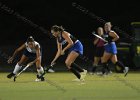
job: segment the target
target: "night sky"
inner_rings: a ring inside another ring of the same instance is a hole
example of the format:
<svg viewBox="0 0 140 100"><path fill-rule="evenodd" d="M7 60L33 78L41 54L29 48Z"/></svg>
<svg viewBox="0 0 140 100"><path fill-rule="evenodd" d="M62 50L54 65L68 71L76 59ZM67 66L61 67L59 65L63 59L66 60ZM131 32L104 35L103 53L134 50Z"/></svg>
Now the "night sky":
<svg viewBox="0 0 140 100"><path fill-rule="evenodd" d="M2 34L1 41L5 42L10 41L10 43L15 43L15 41L25 40L29 35L33 35L35 37L39 39L37 40L43 41L47 39L49 39L48 30L49 32L51 26L56 24L58 25L62 25L66 30L70 32L77 37L81 39L86 38L90 38L91 32L95 30L98 26L103 26L103 22L98 20L94 17L90 15L91 13L95 15L101 19L102 20L107 21L111 21L113 25L118 27L125 32L130 35L132 35L131 28L131 22L138 22L140 18L139 8L139 3L134 1L111 0L80 0L10 0L4 1L6 0L1 0L0 3L0 22L1 36ZM38 27L43 27L48 32L45 32ZM15 14L15 11L16 12L21 15L18 18ZM30 21L37 25L37 26L32 25L29 21ZM10 12L12 10L14 11L10 13L7 10L7 6ZM119 35L124 34L122 33L118 32ZM24 18L28 19L28 21L24 19ZM125 36L121 37L125 39ZM87 11L88 10L87 14L85 11ZM81 10L78 9L83 9Z"/></svg>

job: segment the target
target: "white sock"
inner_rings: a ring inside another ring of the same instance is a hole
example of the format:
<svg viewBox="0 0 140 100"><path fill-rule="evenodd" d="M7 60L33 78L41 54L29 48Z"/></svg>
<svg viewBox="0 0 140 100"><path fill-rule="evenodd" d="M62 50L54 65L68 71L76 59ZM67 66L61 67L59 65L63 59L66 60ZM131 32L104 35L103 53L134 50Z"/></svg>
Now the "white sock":
<svg viewBox="0 0 140 100"><path fill-rule="evenodd" d="M18 63L17 63L13 72L15 74L19 73L18 72L22 67L21 65L20 67Z"/></svg>
<svg viewBox="0 0 140 100"><path fill-rule="evenodd" d="M39 68L41 69L37 69L38 75L41 76L44 72L43 67Z"/></svg>

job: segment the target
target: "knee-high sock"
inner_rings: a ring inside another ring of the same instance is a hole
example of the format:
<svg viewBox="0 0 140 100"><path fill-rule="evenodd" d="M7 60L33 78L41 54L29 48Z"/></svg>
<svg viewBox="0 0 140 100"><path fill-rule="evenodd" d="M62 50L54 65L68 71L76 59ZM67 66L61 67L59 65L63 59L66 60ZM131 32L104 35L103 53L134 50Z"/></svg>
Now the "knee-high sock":
<svg viewBox="0 0 140 100"><path fill-rule="evenodd" d="M79 80L81 76L80 74L75 68L71 67L70 70L73 74L74 72L75 77L76 76Z"/></svg>
<svg viewBox="0 0 140 100"><path fill-rule="evenodd" d="M122 68L123 71L125 68L125 66L119 61L118 61L114 64Z"/></svg>
<svg viewBox="0 0 140 100"><path fill-rule="evenodd" d="M97 65L93 65L92 72L95 72L97 68Z"/></svg>
<svg viewBox="0 0 140 100"><path fill-rule="evenodd" d="M71 66L71 68L75 68L76 70L80 72L84 72L84 71L80 66L75 63L72 63Z"/></svg>
<svg viewBox="0 0 140 100"><path fill-rule="evenodd" d="M107 69L108 72L109 70L110 72L110 70L107 63L102 63L103 68L102 72L105 73Z"/></svg>
<svg viewBox="0 0 140 100"><path fill-rule="evenodd" d="M44 71L43 67L40 67L40 69L37 69L38 75L41 76L44 72Z"/></svg>
<svg viewBox="0 0 140 100"><path fill-rule="evenodd" d="M14 69L13 73L15 74L19 73L18 72L22 67L21 65L20 67L18 63L17 63Z"/></svg>

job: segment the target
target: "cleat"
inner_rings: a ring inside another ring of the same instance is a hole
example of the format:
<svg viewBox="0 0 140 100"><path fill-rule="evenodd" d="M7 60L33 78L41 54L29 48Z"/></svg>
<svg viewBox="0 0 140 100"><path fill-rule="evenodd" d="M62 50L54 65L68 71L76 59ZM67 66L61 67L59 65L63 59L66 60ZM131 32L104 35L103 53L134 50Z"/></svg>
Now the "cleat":
<svg viewBox="0 0 140 100"><path fill-rule="evenodd" d="M76 82L84 82L86 80L82 79L79 79L77 78L71 81Z"/></svg>
<svg viewBox="0 0 140 100"><path fill-rule="evenodd" d="M35 79L36 82L45 81L45 78L43 77L40 78L38 74L37 77L36 81Z"/></svg>
<svg viewBox="0 0 140 100"><path fill-rule="evenodd" d="M124 71L123 71L125 75L123 76L126 77L127 76L129 69L129 67L125 67Z"/></svg>
<svg viewBox="0 0 140 100"><path fill-rule="evenodd" d="M52 73L56 72L52 69L49 69L48 72Z"/></svg>
<svg viewBox="0 0 140 100"><path fill-rule="evenodd" d="M7 78L11 79L11 78L15 76L17 74L11 73L7 75Z"/></svg>
<svg viewBox="0 0 140 100"><path fill-rule="evenodd" d="M77 79L71 80L74 82L80 82L80 79L76 78Z"/></svg>
<svg viewBox="0 0 140 100"><path fill-rule="evenodd" d="M81 75L80 80L84 80L85 76L86 78L87 70L84 70L84 72L81 72L80 75Z"/></svg>

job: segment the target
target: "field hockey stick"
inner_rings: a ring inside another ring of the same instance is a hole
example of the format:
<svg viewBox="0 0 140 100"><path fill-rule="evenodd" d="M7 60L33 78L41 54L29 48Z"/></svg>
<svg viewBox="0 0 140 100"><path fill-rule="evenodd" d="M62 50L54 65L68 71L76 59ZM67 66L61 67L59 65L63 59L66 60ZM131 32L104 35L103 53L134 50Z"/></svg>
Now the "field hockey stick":
<svg viewBox="0 0 140 100"><path fill-rule="evenodd" d="M20 71L17 75L14 76L14 82L15 82L17 77L26 70L29 66L28 64L25 68L24 66L24 69Z"/></svg>
<svg viewBox="0 0 140 100"><path fill-rule="evenodd" d="M100 36L96 34L94 33L96 32L92 32L92 36L93 35L102 40L105 42L109 42L108 41L104 39Z"/></svg>
<svg viewBox="0 0 140 100"><path fill-rule="evenodd" d="M45 68L44 69L44 73L40 76L38 77L39 79L43 77L48 71L48 70L54 66L55 64L51 65L50 65Z"/></svg>

